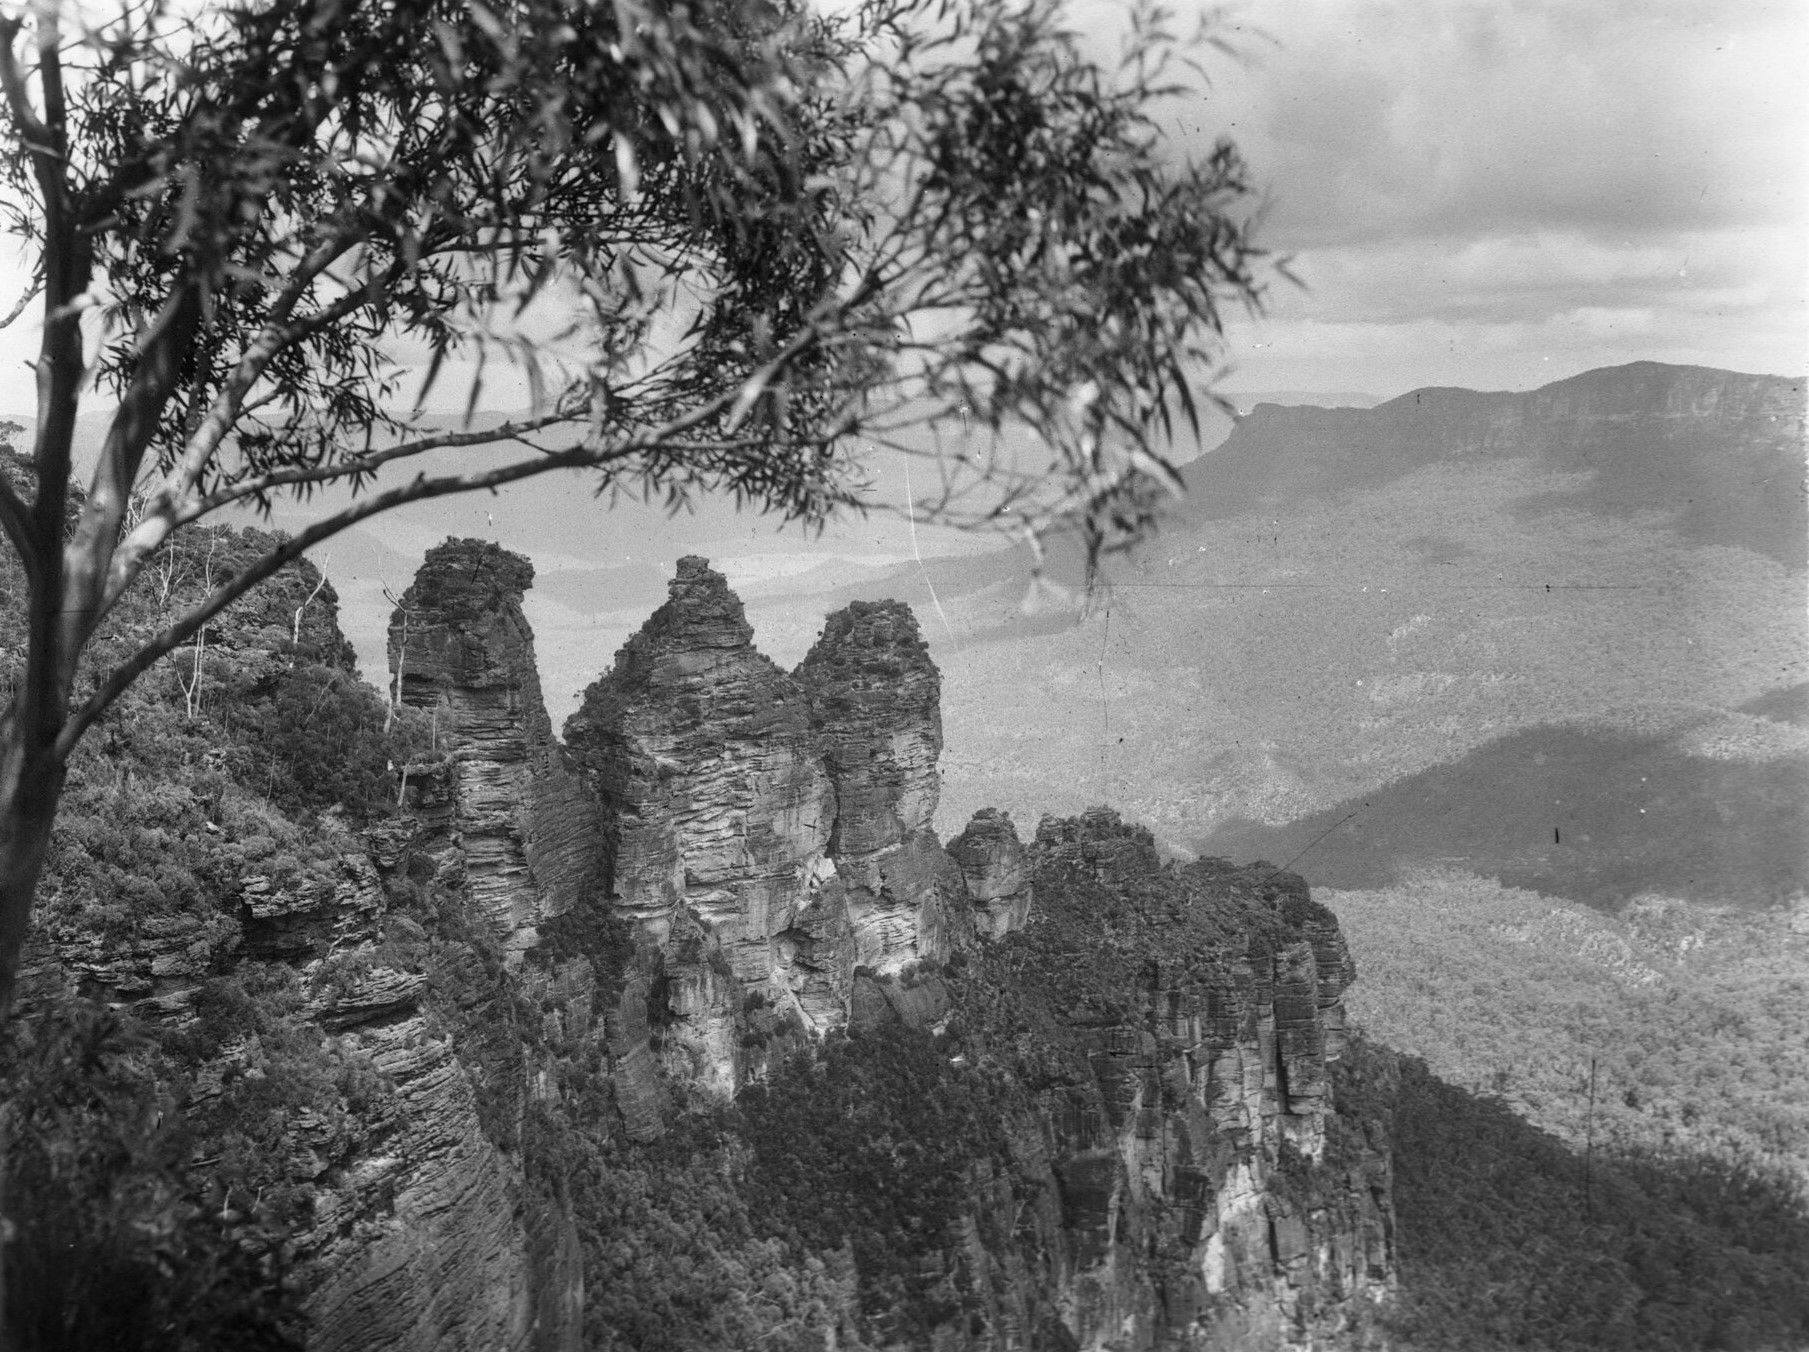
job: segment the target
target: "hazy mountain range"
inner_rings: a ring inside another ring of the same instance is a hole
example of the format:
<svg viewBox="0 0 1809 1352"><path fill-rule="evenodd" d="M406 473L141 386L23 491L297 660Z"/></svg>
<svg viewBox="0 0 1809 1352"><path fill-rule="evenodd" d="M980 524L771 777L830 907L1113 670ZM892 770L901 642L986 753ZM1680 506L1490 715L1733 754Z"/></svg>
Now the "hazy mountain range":
<svg viewBox="0 0 1809 1352"><path fill-rule="evenodd" d="M986 803L1030 813L1114 802L1180 847L1289 861L1329 885L1375 886L1412 863L1471 866L1506 881L1607 903L1648 890L1755 903L1804 887L1809 732L1791 709L1805 677L1804 380L1636 362L1513 394L1425 388L1382 402L1361 393L1232 392L1240 417L1208 422L1184 472L1189 490L1154 541L1108 567L1109 586L1091 598L1030 589L1028 555L993 538L935 529L896 509L838 520L818 536L707 498L673 513L664 503L600 502L568 475L421 505L346 533L315 551L344 598L344 623L371 678L381 680L388 591L405 586L425 549L449 534L492 538L533 555L539 572L528 602L555 724L659 599L680 553L706 553L745 597L762 647L787 664L801 658L825 612L853 598L899 596L914 604L946 675L945 829ZM907 498L902 463L875 459L871 500L895 509ZM1050 576L1071 589L1080 576L1072 551L1055 550ZM306 516L280 507L274 523L294 527Z"/></svg>
<svg viewBox="0 0 1809 1352"><path fill-rule="evenodd" d="M985 581L970 560L943 564L942 608L994 637L948 655L950 784L959 803L1112 800L1197 848L1288 860L1330 882L1369 885L1398 862L1467 860L1521 880L1574 874L1591 897L1633 885L1746 895L1730 871L1700 865L1728 854L1767 877L1763 898L1801 886L1805 732L1785 714L1785 691L1805 680L1803 381L1644 364L1589 373L1520 395L1423 390L1366 410L1257 407L1220 448L1188 466L1189 495L1162 536L1112 572L1112 587L1065 627L1015 614L1022 584ZM1704 881L1661 866L1643 842L1660 836ZM1039 710L1034 728L1003 718L1011 705Z"/></svg>

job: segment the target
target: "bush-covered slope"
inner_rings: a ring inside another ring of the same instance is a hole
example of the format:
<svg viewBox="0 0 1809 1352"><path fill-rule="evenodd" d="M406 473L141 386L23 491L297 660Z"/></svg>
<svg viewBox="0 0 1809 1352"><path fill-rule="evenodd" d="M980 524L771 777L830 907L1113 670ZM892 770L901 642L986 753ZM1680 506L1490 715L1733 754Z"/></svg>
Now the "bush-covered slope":
<svg viewBox="0 0 1809 1352"><path fill-rule="evenodd" d="M1351 993L1352 1013L1375 1039L1423 1057L1436 1074L1467 1089L1496 1093L1529 1120L1576 1145L1588 1135L1642 1149L1675 1149L1765 1162L1809 1175L1809 961L1809 923L1802 908L1750 914L1651 898L1615 916L1455 872L1427 871L1392 889L1322 893L1339 915L1364 976ZM1597 1085L1593 1105L1589 1096L1592 1062Z"/></svg>
<svg viewBox="0 0 1809 1352"><path fill-rule="evenodd" d="M380 1109L389 1088L366 1059L324 1042L298 1015L310 997L287 964L244 963L238 914L248 877L298 891L338 887L351 828L393 812L394 772L413 746L414 720L390 724L380 696L357 680L333 617L335 595L309 567L292 568L210 626L203 641L150 672L76 751L40 896L19 1008L5 1030L7 1214L18 1238L5 1247L8 1344L20 1348L278 1346L295 1333L299 1313L284 1280L286 1239L309 1204L283 1152L295 1115L313 1114L323 1151L346 1145ZM91 679L264 543L255 533L200 531L138 582L92 650L84 679ZM20 657L18 578L0 570L0 661ZM228 1043L249 1049L241 1072L222 1079L216 1057Z"/></svg>
<svg viewBox="0 0 1809 1352"><path fill-rule="evenodd" d="M1418 1061L1358 1040L1339 1073L1340 1100L1356 1104L1383 1085L1391 1116L1400 1261L1399 1289L1385 1321L1392 1345L1404 1352L1487 1351L1512 1348L1630 1352L1787 1352L1809 1342L1809 1203L1799 1182L1775 1171L1710 1155L1569 1145L1527 1123L1498 1098L1472 1094L1442 1081Z"/></svg>

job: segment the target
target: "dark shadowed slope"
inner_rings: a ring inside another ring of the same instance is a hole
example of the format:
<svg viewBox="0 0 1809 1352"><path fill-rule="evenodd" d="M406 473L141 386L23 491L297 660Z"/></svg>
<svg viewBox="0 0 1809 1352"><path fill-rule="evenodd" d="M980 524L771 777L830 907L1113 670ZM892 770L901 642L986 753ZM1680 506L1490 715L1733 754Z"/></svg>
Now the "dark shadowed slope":
<svg viewBox="0 0 1809 1352"><path fill-rule="evenodd" d="M1459 760L1404 777L1361 797L1275 828L1244 821L1229 822L1198 842L1203 853L1290 864L1320 885L1353 888L1386 886L1412 865L1445 864L1541 892L1610 908L1646 892L1749 907L1767 906L1809 887L1809 757L1777 753L1791 730L1767 719L1717 721L1685 736L1655 736L1553 725L1527 729L1487 743Z"/></svg>
<svg viewBox="0 0 1809 1352"><path fill-rule="evenodd" d="M1746 548L1800 568L1809 553L1809 515L1804 511L1804 380L1644 362L1588 372L1529 392L1481 392L1442 388L1418 390L1370 409L1260 406L1241 421L1222 447L1186 468L1189 495L1182 511L1192 521L1224 519L1320 496L1376 487L1435 463L1535 457L1544 468L1593 476L1578 491L1538 495L1525 505L1531 512L1562 508L1626 517L1658 513L1691 542Z"/></svg>
<svg viewBox="0 0 1809 1352"><path fill-rule="evenodd" d="M1809 681L1770 692L1740 706L1739 712L1799 726L1809 726Z"/></svg>
<svg viewBox="0 0 1809 1352"><path fill-rule="evenodd" d="M1392 1110L1395 1215L1400 1258L1399 1294L1384 1317L1392 1345L1408 1352L1518 1348L1597 1350L1723 1349L1745 1352L1803 1347L1809 1336L1809 1285L1801 1279L1809 1254L1809 1220L1801 1188L1778 1172L1708 1156L1609 1149L1579 1150L1521 1120L1498 1099L1474 1096L1439 1080L1420 1062L1358 1040L1346 1055L1338 1085L1339 1108L1356 1114Z"/></svg>

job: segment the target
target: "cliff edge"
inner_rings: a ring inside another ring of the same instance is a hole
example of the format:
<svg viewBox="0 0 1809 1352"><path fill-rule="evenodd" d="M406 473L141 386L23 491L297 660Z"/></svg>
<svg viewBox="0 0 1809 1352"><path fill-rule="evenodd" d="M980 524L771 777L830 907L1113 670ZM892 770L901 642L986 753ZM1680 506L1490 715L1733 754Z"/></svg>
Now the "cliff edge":
<svg viewBox="0 0 1809 1352"><path fill-rule="evenodd" d="M1021 835L1006 815L982 811L945 847L931 827L939 790L940 678L908 606L861 602L827 618L820 639L793 673L758 653L738 597L702 558L681 560L667 599L591 688L559 739L546 718L523 601L529 562L480 540L434 548L391 619L388 697L352 681L327 591L305 567L221 618L182 681L146 684L81 755L10 1065L28 1065L32 1031L123 1020L137 1051L98 1061L155 1112L171 1167L143 1197L193 1193L185 1223L259 1267L262 1299L290 1303L300 1344L313 1349L893 1347L960 1349L1292 1347L1359 1335L1394 1278L1387 1113L1341 1114L1328 1071L1344 1047L1343 993L1355 975L1335 920L1292 874L1215 862L1162 865L1147 833L1102 809ZM116 621L152 627L235 548L228 534Z"/></svg>

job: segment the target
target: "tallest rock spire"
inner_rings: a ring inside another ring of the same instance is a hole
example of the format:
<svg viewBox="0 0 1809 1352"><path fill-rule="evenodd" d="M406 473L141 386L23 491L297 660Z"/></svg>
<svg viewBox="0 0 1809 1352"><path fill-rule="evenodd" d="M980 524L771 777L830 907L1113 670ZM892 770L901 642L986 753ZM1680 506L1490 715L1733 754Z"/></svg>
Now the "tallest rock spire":
<svg viewBox="0 0 1809 1352"><path fill-rule="evenodd" d="M829 617L819 640L797 672L789 675L757 651L740 601L704 559L680 559L667 602L626 645L565 727L565 740L595 795L613 905L643 936L652 1029L668 1071L729 1094L755 1069L760 1048L785 1026L822 1032L849 1022L859 972L888 977L921 960L942 961L974 929L962 877L930 829L939 791L940 679L909 608L897 602L857 603Z"/></svg>
<svg viewBox="0 0 1809 1352"><path fill-rule="evenodd" d="M614 906L643 936L653 1032L668 1072L721 1094L731 1094L745 1076L751 1009L767 1021L795 1013L807 1027L829 1014L817 1000L798 997L812 974L797 967L797 937L825 907L834 912L834 870L826 858L836 803L802 690L792 678L754 648L741 602L705 559L681 558L666 602L620 650L611 670L591 686L564 730L567 743L594 795Z"/></svg>
<svg viewBox="0 0 1809 1352"><path fill-rule="evenodd" d="M737 980L762 983L773 969L771 936L785 928L825 855L834 812L833 792L816 752L806 701L793 679L755 649L740 601L704 559L682 558L667 601L620 651L611 671L590 687L564 734L599 799L606 854L612 863L613 893L623 914L663 941L689 911L717 934Z"/></svg>

